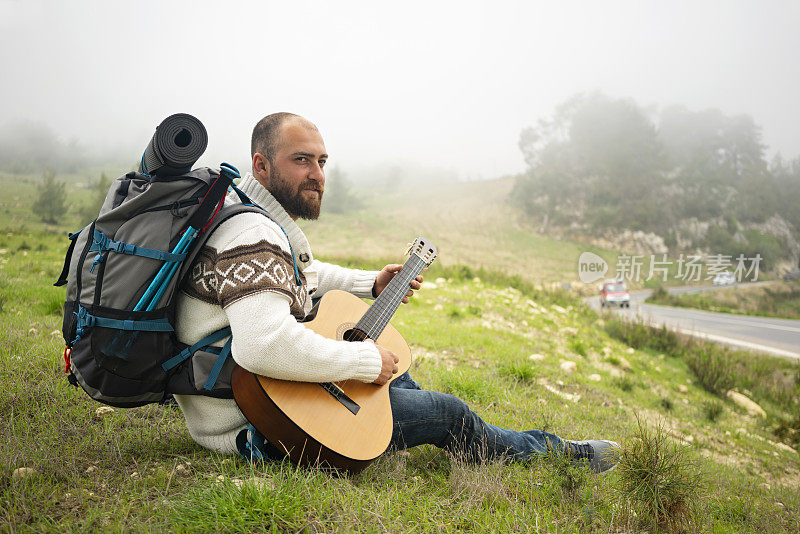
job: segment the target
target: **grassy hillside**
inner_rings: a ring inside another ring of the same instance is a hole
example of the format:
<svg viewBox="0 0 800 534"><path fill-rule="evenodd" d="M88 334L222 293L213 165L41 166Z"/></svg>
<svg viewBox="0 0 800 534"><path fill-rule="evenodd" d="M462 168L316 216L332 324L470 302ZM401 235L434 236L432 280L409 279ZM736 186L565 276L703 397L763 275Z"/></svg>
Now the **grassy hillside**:
<svg viewBox="0 0 800 534"><path fill-rule="evenodd" d="M514 531L557 530L579 531L648 528L659 519L662 525L723 532L796 530L800 525L800 465L797 452L776 441L771 428L792 407L764 403L768 418L752 417L702 388L684 360L650 350L636 350L608 335L602 319L565 294L539 291L519 280L456 267L431 269L427 287L392 321L410 342L415 358L411 372L425 387L460 395L490 423L517 428L542 428L570 438L605 437L620 440L629 456L628 468L599 478L554 461L507 465L469 465L430 446L387 455L357 478L334 478L325 473L279 465L253 466L203 450L190 440L177 408L155 406L97 414L98 405L66 384L61 358L60 317L61 290L49 287L60 268L61 242L52 235L3 231L0 235L0 319L0 373L4 385L0 394L0 522L5 530L163 530L186 531L299 530L424 531L460 529ZM631 468L642 458L664 463L660 500L632 488ZM668 517L653 511L654 501L670 505ZM718 405L712 420L707 414L710 404Z"/></svg>
<svg viewBox="0 0 800 534"><path fill-rule="evenodd" d="M0 529L9 531L164 530L183 532L283 530L338 531L592 531L662 529L727 532L797 531L800 526L800 458L786 443L796 443L797 433L789 422L800 415L797 402L800 372L789 362L770 359L725 375L724 389L734 386L760 403L767 417L751 416L710 385L721 367L751 356L698 345L689 356L643 340L649 333L619 333L610 317L598 317L571 294L541 288L567 270L571 273L582 246L540 238L517 226L500 202L510 184L502 181L433 188L423 194L373 199L375 208L344 216L326 216L306 228L320 258L373 268L400 259L404 242L422 233L438 244L442 257L426 274L427 285L392 321L413 347L413 375L425 388L458 394L491 423L518 429L541 428L569 438L606 437L623 443L623 467L601 478L550 458L528 464L472 465L432 447L389 453L357 477L335 478L326 473L283 465L250 465L206 451L192 442L177 408L155 406L104 413L81 391L72 389L64 379L60 330L63 290L51 286L61 267L65 231L77 225L69 221L57 229L32 221L23 209L33 193L19 186L2 205L17 217L0 226L0 433ZM754 369L763 375L757 387L742 378ZM700 372L696 362L717 362Z"/></svg>
<svg viewBox="0 0 800 534"><path fill-rule="evenodd" d="M581 253L587 250L598 254L613 266L616 261L616 253L575 242L557 240L537 234L526 224L518 220L517 212L506 202L513 185L513 178L478 182L445 184L385 195L371 194L367 201L368 209L343 215L323 214L319 221L302 224L317 254L333 257L344 256L400 258L406 244L419 235L425 235L438 246L440 253L438 261L445 265L467 265L474 269L481 267L517 275L534 282L577 281L577 261Z"/></svg>

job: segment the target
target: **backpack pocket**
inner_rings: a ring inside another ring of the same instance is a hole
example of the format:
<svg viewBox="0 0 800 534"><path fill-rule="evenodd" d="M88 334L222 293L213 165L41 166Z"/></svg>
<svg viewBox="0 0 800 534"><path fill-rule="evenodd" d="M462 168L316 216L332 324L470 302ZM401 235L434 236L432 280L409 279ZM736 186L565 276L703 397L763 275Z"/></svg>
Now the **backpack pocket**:
<svg viewBox="0 0 800 534"><path fill-rule="evenodd" d="M222 357L224 358L219 371L214 368L219 365L220 355L222 351L222 347L209 347L204 350L197 351L191 358L192 380L196 391L205 391L205 395L232 399L231 376L235 363L232 357L228 355Z"/></svg>
<svg viewBox="0 0 800 534"><path fill-rule="evenodd" d="M71 354L72 370L83 389L95 399L115 406L128 407L163 401L168 376L161 366L163 361L153 358L153 354L169 354L175 345L172 328L163 310L150 312L121 311L98 307L85 308L79 305L75 330L76 334Z"/></svg>

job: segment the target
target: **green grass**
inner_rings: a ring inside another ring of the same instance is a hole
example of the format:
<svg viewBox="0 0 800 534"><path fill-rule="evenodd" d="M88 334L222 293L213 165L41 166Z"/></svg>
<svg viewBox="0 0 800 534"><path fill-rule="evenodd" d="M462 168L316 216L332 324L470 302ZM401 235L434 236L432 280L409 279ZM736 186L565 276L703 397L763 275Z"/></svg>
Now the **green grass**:
<svg viewBox="0 0 800 534"><path fill-rule="evenodd" d="M356 477L338 477L285 464L253 465L203 449L191 441L178 408L154 405L96 416L97 403L67 384L63 370L60 308L64 290L50 286L61 270L65 231L19 218L0 230L0 433L0 531L148 531L207 532L264 531L571 531L634 531L672 528L720 532L791 532L800 529L800 460L797 453L778 445L779 438L791 444L797 396L785 393L791 370L780 360L754 357L752 363L732 352L713 352L735 370L734 384L750 392L769 414L765 421L744 414L726 399L708 391L690 364L692 349L667 333L620 325L595 314L569 294L511 269L483 266L451 260L436 263L424 276L437 287L423 289L391 321L410 343L414 357L411 374L426 388L461 395L489 423L517 429L539 428L572 439L602 437L620 441L628 466L601 478L549 456L526 464L472 463L429 446L388 453ZM358 259L328 253L325 259L375 268L400 259L394 251L378 254L358 249ZM562 359L577 363L572 375L560 370ZM33 468L33 476L14 478L18 468ZM522 250L536 251L536 240L528 240ZM715 416L703 406L722 406ZM689 478L698 480L696 486L681 485ZM556 249L542 254L556 259Z"/></svg>
<svg viewBox="0 0 800 534"><path fill-rule="evenodd" d="M761 402L792 411L799 407L800 389L800 365L796 361L743 351L681 335L663 327L655 327L639 322L608 318L604 327L610 335L637 349L657 351L683 360L701 386L709 392L721 396L731 389L738 388Z"/></svg>
<svg viewBox="0 0 800 534"><path fill-rule="evenodd" d="M685 448L671 441L663 425L650 429L640 422L638 429L627 448L622 451L617 467L621 493L627 500L631 511L637 512L633 519L638 528L665 529L683 531L697 530L696 507L698 497L703 486L702 475Z"/></svg>

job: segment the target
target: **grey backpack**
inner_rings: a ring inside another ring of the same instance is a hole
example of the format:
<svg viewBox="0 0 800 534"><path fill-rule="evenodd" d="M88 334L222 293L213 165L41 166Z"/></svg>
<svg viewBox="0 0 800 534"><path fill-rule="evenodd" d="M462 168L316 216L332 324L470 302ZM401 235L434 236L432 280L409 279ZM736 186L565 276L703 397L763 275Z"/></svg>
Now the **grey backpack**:
<svg viewBox="0 0 800 534"><path fill-rule="evenodd" d="M239 174L234 167L223 163L219 172L208 168L201 168L176 176L153 176L132 171L112 183L97 220L69 237L71 241L57 286L68 285L63 324L65 370L71 383L80 386L95 400L118 407L132 407L166 400L171 394L198 394L231 399L230 374L234 365L230 353L231 339L221 349L210 345L230 336L230 327L223 328L191 346L177 342L174 330L176 296L194 258L215 228L229 218L243 212L268 213L251 202L232 182ZM242 202L222 208L229 187L235 190Z"/></svg>

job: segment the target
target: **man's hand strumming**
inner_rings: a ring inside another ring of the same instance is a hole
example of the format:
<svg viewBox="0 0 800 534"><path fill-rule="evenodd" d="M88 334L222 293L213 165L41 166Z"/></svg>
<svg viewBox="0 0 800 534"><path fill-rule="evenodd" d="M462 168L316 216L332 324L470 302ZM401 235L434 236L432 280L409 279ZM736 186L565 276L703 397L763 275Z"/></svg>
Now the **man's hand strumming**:
<svg viewBox="0 0 800 534"><path fill-rule="evenodd" d="M381 371L378 377L371 383L382 386L387 383L398 370L397 362L399 362L399 358L391 351L379 345L375 345L381 354L382 364ZM373 340L368 339L364 341L375 344Z"/></svg>

